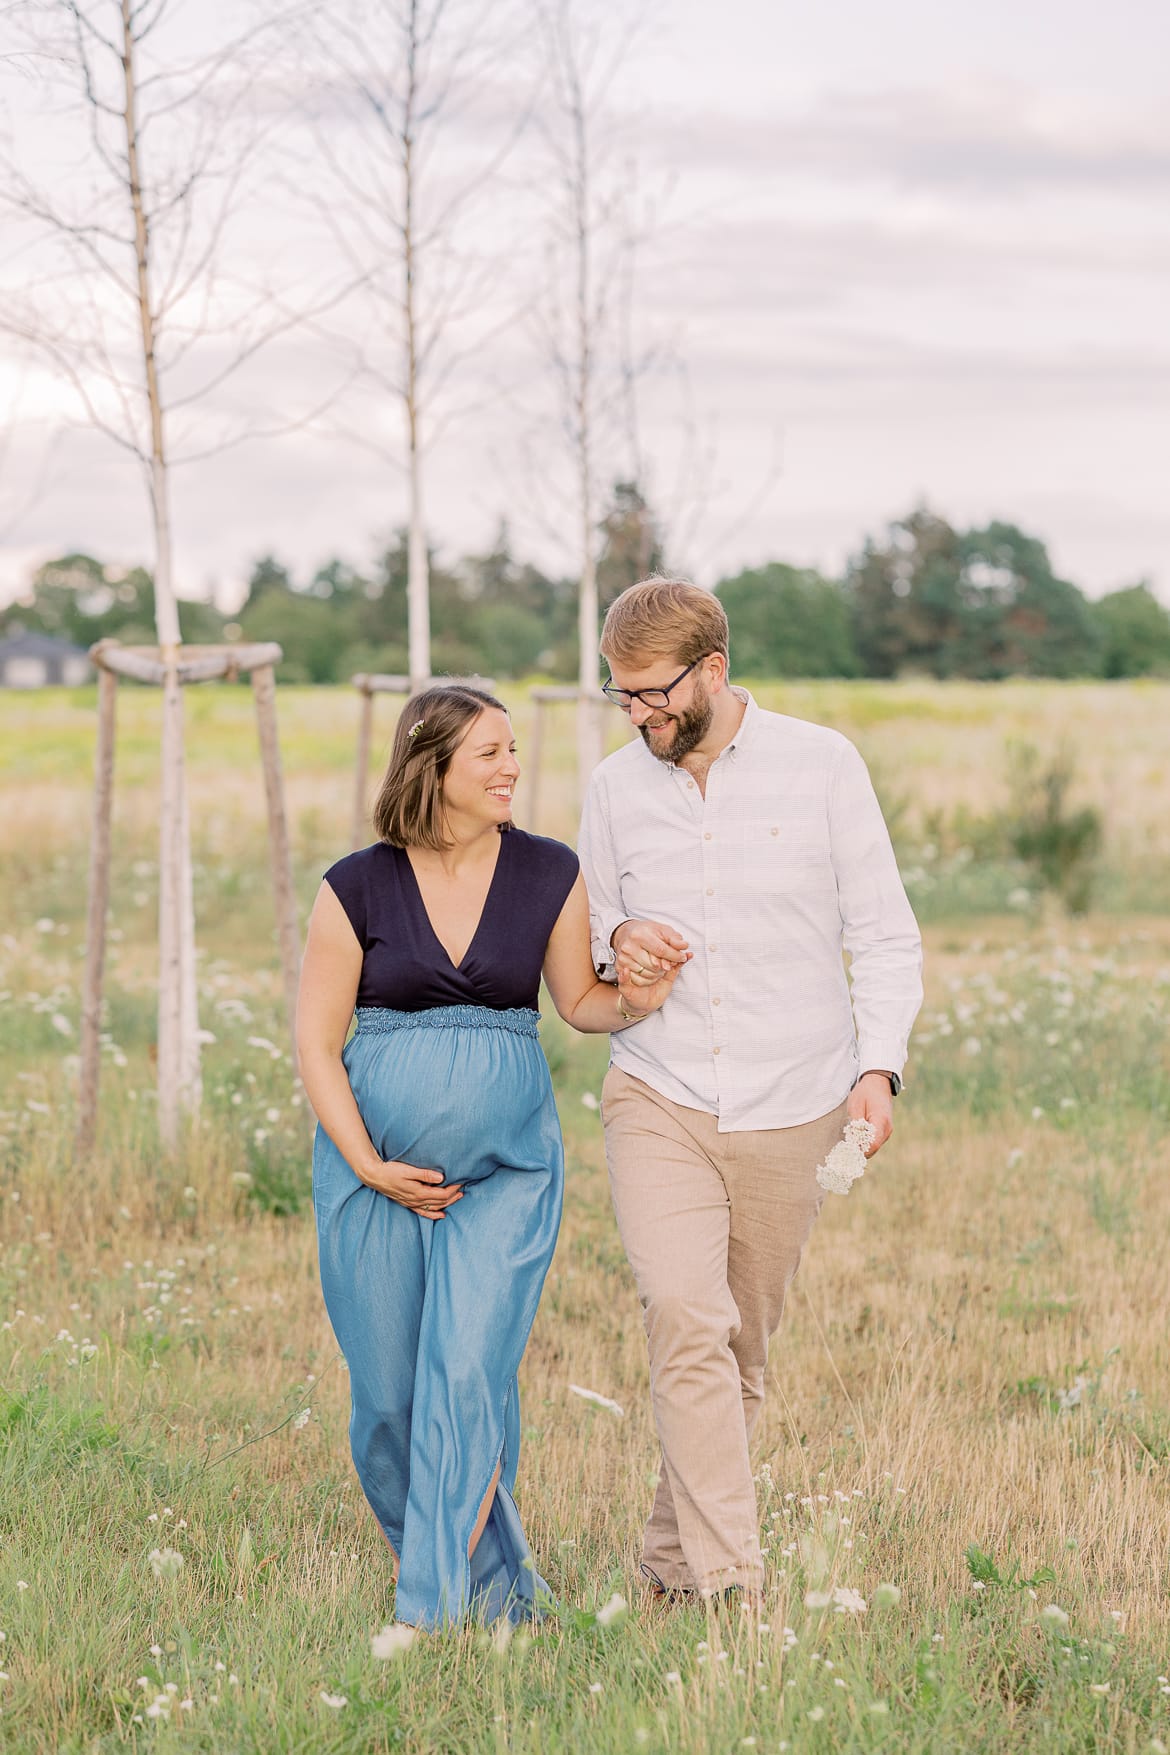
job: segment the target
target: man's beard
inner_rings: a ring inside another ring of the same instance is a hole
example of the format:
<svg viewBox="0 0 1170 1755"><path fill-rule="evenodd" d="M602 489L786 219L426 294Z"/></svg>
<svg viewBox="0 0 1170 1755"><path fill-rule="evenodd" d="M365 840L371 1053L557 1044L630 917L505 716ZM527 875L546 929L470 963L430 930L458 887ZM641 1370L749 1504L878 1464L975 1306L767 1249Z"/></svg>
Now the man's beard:
<svg viewBox="0 0 1170 1755"><path fill-rule="evenodd" d="M647 747L656 758L668 765L677 765L698 746L705 736L712 722L714 710L710 695L699 682L692 705L676 717L674 736L668 744L651 739L648 725L638 726L639 733Z"/></svg>

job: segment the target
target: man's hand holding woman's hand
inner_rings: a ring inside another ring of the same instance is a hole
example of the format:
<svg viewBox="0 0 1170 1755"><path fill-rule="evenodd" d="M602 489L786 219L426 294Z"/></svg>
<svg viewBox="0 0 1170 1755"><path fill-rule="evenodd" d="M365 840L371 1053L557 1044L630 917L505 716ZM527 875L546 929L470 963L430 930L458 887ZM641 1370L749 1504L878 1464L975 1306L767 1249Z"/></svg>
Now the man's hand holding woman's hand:
<svg viewBox="0 0 1170 1755"><path fill-rule="evenodd" d="M632 1013L649 1013L659 1008L666 1000L680 971L691 957L686 941L673 929L661 923L651 921L631 920L621 924L612 935L619 989L625 1007Z"/></svg>
<svg viewBox="0 0 1170 1755"><path fill-rule="evenodd" d="M439 1170L419 1168L399 1161L388 1162L375 1160L357 1172L366 1185L394 1200L423 1217L433 1220L441 1219L449 1207L462 1198L463 1192L461 1185L443 1184L443 1173Z"/></svg>
<svg viewBox="0 0 1170 1755"><path fill-rule="evenodd" d="M662 923L645 920L628 920L617 927L611 937L619 983L636 987L651 987L668 970L676 974L692 957L686 942L678 932Z"/></svg>

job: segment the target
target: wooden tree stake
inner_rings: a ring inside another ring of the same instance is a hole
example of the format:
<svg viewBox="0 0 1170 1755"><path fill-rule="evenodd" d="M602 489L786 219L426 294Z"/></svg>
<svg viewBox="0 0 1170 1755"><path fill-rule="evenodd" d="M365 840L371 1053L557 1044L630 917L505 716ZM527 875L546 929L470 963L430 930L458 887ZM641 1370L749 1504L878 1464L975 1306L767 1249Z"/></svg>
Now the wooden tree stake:
<svg viewBox="0 0 1170 1755"><path fill-rule="evenodd" d="M295 1018L300 966L300 944L287 818L284 802L275 702L274 670L270 663L252 670L252 683L257 713L260 749L266 796L271 878L277 924L294 1074L297 1066Z"/></svg>
<svg viewBox="0 0 1170 1755"><path fill-rule="evenodd" d="M75 1156L82 1163L89 1157L95 1143L100 1049L101 1011L109 893L117 679L113 673L101 668L98 679L98 728L95 770L95 785L87 918L86 952L81 1013L81 1060Z"/></svg>

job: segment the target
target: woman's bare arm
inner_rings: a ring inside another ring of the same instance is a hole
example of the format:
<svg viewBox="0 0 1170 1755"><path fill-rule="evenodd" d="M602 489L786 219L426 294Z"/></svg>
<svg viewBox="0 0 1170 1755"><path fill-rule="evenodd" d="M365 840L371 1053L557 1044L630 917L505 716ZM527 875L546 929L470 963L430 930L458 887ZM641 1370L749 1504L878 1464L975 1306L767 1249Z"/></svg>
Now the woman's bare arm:
<svg viewBox="0 0 1170 1755"><path fill-rule="evenodd" d="M356 1175L371 1187L415 1211L431 1208L424 1216L436 1218L462 1194L459 1186L434 1187L442 1181L442 1171L381 1161L362 1120L341 1056L355 1005L362 964L362 951L340 901L324 881L312 910L298 996L296 1034L300 1074L311 1105L322 1126Z"/></svg>
<svg viewBox="0 0 1170 1755"><path fill-rule="evenodd" d="M622 1031L660 1007L668 996L681 965L669 968L654 985L637 987L622 985L618 988L597 978L591 959L588 898L583 877L579 874L548 941L543 974L558 1014L574 1028L587 1034ZM619 1009L619 992L626 1009L637 1016L625 1017Z"/></svg>

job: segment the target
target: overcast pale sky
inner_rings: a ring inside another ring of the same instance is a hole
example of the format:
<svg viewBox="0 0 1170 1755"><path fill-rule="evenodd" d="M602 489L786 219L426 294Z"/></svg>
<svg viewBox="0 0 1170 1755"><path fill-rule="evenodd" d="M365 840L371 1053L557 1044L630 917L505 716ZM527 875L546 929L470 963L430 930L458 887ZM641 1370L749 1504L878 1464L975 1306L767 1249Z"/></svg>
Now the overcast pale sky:
<svg viewBox="0 0 1170 1755"><path fill-rule="evenodd" d="M1170 10L1153 0L1116 0L1107 11L1079 0L984 0L978 9L907 0L823 0L816 8L770 0L680 0L660 7L613 90L648 191L669 186L658 236L641 258L637 311L642 340L666 345L686 370L645 380L639 409L651 489L667 519L670 560L703 581L773 558L834 569L889 520L923 501L958 523L1011 519L1047 541L1057 568L1093 594L1146 577L1170 604L1170 108L1166 101ZM405 514L404 482L392 464L334 431L372 417L355 412L188 467L175 482L179 589L233 603L256 556L273 549L302 577L336 552L360 565ZM135 465L106 441L63 423L73 404L45 367L6 353L0 337L0 385L11 413L0 463L0 595L11 595L39 559L76 547L122 564L151 560L146 499ZM540 389L517 335L504 335L468 368L481 393L432 448L427 486L428 525L444 559L484 544L507 512L518 550L572 573L572 517L545 437L533 451L531 417ZM336 348L307 333L286 339L252 368L245 393L261 417L296 384L310 401L334 368ZM269 241L296 255L296 221L275 216ZM384 409L376 424L397 444L397 416ZM0 281L12 286L22 266L9 254Z"/></svg>

